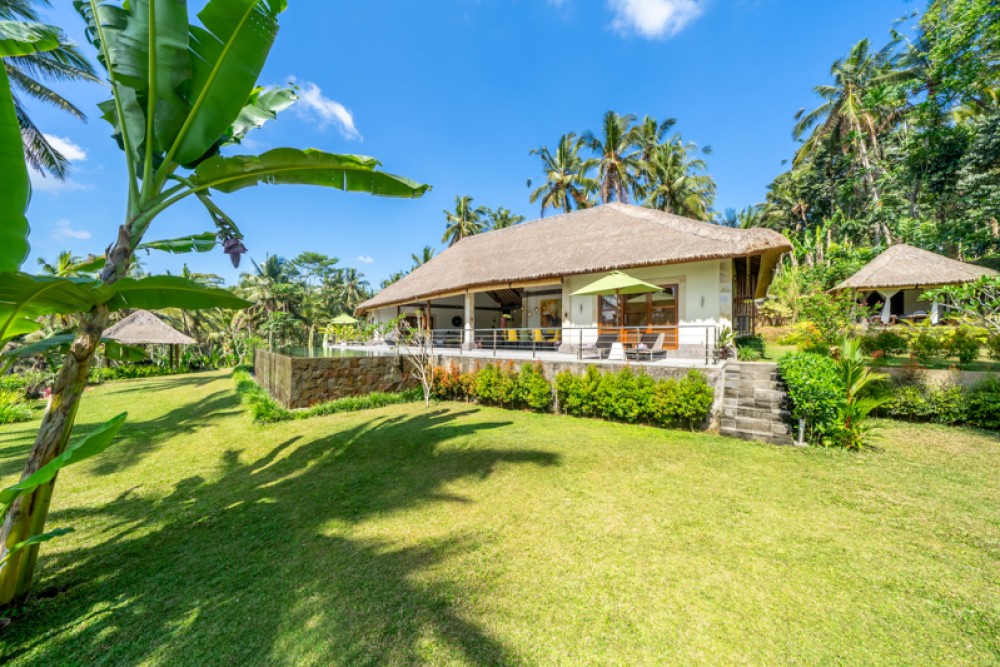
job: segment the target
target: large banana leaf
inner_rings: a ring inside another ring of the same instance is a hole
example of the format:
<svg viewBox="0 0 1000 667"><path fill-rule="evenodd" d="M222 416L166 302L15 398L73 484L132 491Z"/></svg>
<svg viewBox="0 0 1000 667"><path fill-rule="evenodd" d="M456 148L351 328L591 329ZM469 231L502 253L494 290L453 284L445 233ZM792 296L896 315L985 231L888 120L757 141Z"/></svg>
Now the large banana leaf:
<svg viewBox="0 0 1000 667"><path fill-rule="evenodd" d="M127 418L127 413L121 413L92 431L88 435L69 444L64 452L28 477L14 485L0 491L0 515L5 513L13 501L21 495L30 492L53 479L60 469L68 465L79 462L103 452L112 442Z"/></svg>
<svg viewBox="0 0 1000 667"><path fill-rule="evenodd" d="M264 125L267 121L276 119L278 113L286 109L299 98L293 89L275 88L267 89L259 87L253 90L248 101L243 107L227 134L226 143L240 143L248 132Z"/></svg>
<svg viewBox="0 0 1000 667"><path fill-rule="evenodd" d="M62 33L58 28L42 24L29 22L2 20L0 24L0 57L21 56L53 50L59 47L62 40Z"/></svg>
<svg viewBox="0 0 1000 667"><path fill-rule="evenodd" d="M260 184L299 184L325 186L353 192L364 192L382 196L405 197L421 197L431 187L399 176L377 171L379 163L376 159L364 156L332 154L313 149L278 148L268 151L258 156L213 157L198 165L191 180L197 185L228 193Z"/></svg>
<svg viewBox="0 0 1000 667"><path fill-rule="evenodd" d="M29 228L25 213L29 199L30 189L20 130L15 112L9 80L5 69L0 63L0 175L0 241L0 271L17 271L30 251L27 239Z"/></svg>
<svg viewBox="0 0 1000 667"><path fill-rule="evenodd" d="M58 334L16 348L0 354L0 359L5 364L13 360L26 358L55 350L62 352L67 351L75 338L76 334ZM141 348L136 346L123 344L113 340L102 338L104 346L104 353L107 358L119 361L138 361L147 359L149 355ZM0 364L1 369L4 364Z"/></svg>
<svg viewBox="0 0 1000 667"><path fill-rule="evenodd" d="M20 316L15 313L13 318L10 317L13 309L8 307L0 306L0 348L9 340L20 335L34 332L43 328L44 325L29 317ZM4 330L4 323L10 322Z"/></svg>
<svg viewBox="0 0 1000 667"><path fill-rule="evenodd" d="M192 60L189 48L189 33L187 0L131 0L127 6L128 13L124 28L117 35L111 55L112 78L135 91L148 119L151 109L153 118L153 137L147 137L147 147L158 153L164 152L174 141L188 114L188 105L180 93L190 82L192 71Z"/></svg>
<svg viewBox="0 0 1000 667"><path fill-rule="evenodd" d="M92 307L109 299L113 294L108 288L98 281L84 278L37 276L16 272L0 272L0 315L4 316L0 323L0 340L7 338L10 327L25 316L36 316L42 314L63 314L87 311Z"/></svg>
<svg viewBox="0 0 1000 667"><path fill-rule="evenodd" d="M30 186L24 157L20 128L17 118L9 78L5 68L0 65L0 271L17 271L29 253L28 236L29 228L25 214L30 196ZM62 40L59 29L39 24L10 21L0 21L0 57L27 55L57 48Z"/></svg>
<svg viewBox="0 0 1000 667"><path fill-rule="evenodd" d="M124 278L108 286L115 294L107 303L110 310L118 310L128 308L158 310L169 308L179 308L189 310L213 308L242 309L249 307L251 303L224 289L207 287L191 280L176 276L153 276L139 279Z"/></svg>
<svg viewBox="0 0 1000 667"><path fill-rule="evenodd" d="M193 163L211 150L237 117L255 87L278 30L277 16L286 7L286 0L210 0L198 16L204 27L191 26L192 75L190 99L191 107L177 140L178 144L173 160L181 164Z"/></svg>

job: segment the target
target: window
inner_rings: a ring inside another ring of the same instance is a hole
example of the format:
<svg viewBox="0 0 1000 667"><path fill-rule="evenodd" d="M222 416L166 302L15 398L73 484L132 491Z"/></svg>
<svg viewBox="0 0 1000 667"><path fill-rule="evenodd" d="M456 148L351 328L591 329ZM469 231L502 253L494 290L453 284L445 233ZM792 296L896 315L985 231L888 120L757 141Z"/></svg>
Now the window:
<svg viewBox="0 0 1000 667"><path fill-rule="evenodd" d="M662 291L649 294L644 294L621 297L624 304L624 327L673 327L678 325L678 303L679 289L677 284L662 286ZM615 295L599 296L599 327L615 327L619 322L617 299Z"/></svg>

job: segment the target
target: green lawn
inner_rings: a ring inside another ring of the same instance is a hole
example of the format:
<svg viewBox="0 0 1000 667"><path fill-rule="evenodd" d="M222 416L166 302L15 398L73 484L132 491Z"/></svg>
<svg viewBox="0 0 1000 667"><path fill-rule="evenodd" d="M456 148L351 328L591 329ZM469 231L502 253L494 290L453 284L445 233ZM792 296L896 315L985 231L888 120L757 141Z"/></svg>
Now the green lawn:
<svg viewBox="0 0 1000 667"><path fill-rule="evenodd" d="M7 665L106 664L497 664L1000 664L1000 438L966 429L887 424L878 449L858 455L834 450L779 448L710 436L453 404L404 406L256 427L238 405L228 372L113 383L88 392L80 421L89 427L127 407L132 413L123 439L104 455L63 472L57 487L51 525L73 525L77 532L47 546L39 565L38 596L0 636L0 662ZM0 427L0 479L14 480L33 431L31 424Z"/></svg>

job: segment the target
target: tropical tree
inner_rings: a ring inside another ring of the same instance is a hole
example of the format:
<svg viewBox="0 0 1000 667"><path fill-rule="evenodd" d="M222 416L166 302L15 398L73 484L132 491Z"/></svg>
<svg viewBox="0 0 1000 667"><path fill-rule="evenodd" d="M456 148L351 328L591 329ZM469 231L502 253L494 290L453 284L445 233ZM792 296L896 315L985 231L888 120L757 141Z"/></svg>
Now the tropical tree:
<svg viewBox="0 0 1000 667"><path fill-rule="evenodd" d="M413 261L413 269L416 269L429 261L435 256L435 249L428 245L424 247L419 255L415 253L410 255Z"/></svg>
<svg viewBox="0 0 1000 667"><path fill-rule="evenodd" d="M519 224L525 220L525 216L513 213L508 209L504 207L498 207L496 210L487 208L486 216L488 220L487 227L491 230L495 230L507 228Z"/></svg>
<svg viewBox="0 0 1000 667"><path fill-rule="evenodd" d="M584 143L597 154L596 165L598 172L598 184L601 201L605 203L616 201L623 203L629 203L629 193L641 188L639 177L641 169L641 159L639 151L635 148L638 136L634 125L636 117L630 114L621 115L613 111L607 111L603 117L600 135L589 131L583 135Z"/></svg>
<svg viewBox="0 0 1000 667"><path fill-rule="evenodd" d="M285 0L208 0L199 14L200 25L189 25L187 3L134 0L122 5L102 0L75 0L74 5L86 21L86 34L108 76L111 98L100 106L126 159L127 201L122 222L106 254L99 281L32 276L19 272L27 252L28 225L24 214L29 188L7 73L0 73L0 210L0 311L0 340L31 319L23 317L43 309L82 312L75 339L52 386L52 394L21 479L30 479L66 451L90 366L112 310L123 308L156 308L246 307L246 302L223 290L213 290L176 276L127 277L136 249L160 215L179 202L192 199L205 207L227 254L236 259L245 251L239 226L211 198L213 192L229 193L260 184L309 184L384 196L419 197L429 187L376 170L379 162L372 158L282 147L257 155L221 156L220 147L239 142L248 132L274 118L295 94L288 90L264 91L256 84L277 31ZM17 497L7 511L0 543L0 605L27 594L37 557L37 544L15 549L43 533L56 478L52 476ZM0 39L0 58L57 48L61 35L47 27L30 27L28 38ZM0 35L8 37L16 31L0 22ZM172 246L183 247L182 240L173 239Z"/></svg>
<svg viewBox="0 0 1000 667"><path fill-rule="evenodd" d="M344 269L341 275L340 288L340 296L345 309L352 312L359 304L370 296L369 283L356 268L351 267Z"/></svg>
<svg viewBox="0 0 1000 667"><path fill-rule="evenodd" d="M834 83L816 86L814 92L824 100L820 106L806 114L803 108L796 115L793 137L804 142L796 157L796 163L811 154L824 139L831 135L844 148L852 151L860 162L862 177L874 204L879 204L880 197L876 179L877 174L875 162L878 152L878 128L881 122L865 97L879 84L901 76L891 69L890 51L884 50L872 54L870 40L864 38L853 46L848 56L834 62L829 71Z"/></svg>
<svg viewBox="0 0 1000 667"><path fill-rule="evenodd" d="M397 271L392 273L380 282L380 286L383 290L390 285L400 280L408 274L404 271Z"/></svg>
<svg viewBox="0 0 1000 667"><path fill-rule="evenodd" d="M486 214L486 209L482 207L473 208L472 204L473 198L469 196L456 196L454 211L442 210L446 218L446 230L441 242L447 242L449 246L453 245L464 238L484 232L485 226L483 218Z"/></svg>
<svg viewBox="0 0 1000 667"><path fill-rule="evenodd" d="M696 219L707 220L711 217L711 208L714 201L716 186L713 179L706 173L707 165L703 159L690 156L696 150L693 143L685 144L678 134L673 139L658 146L653 150L650 161L642 164L643 171L648 174L646 187L638 186L637 192L645 195L645 206Z"/></svg>
<svg viewBox="0 0 1000 667"><path fill-rule="evenodd" d="M51 50L37 51L3 58L3 64L12 87L15 111L20 129L26 159L33 168L43 175L51 175L60 180L66 178L68 159L57 150L30 117L21 99L23 95L59 108L82 120L86 117L78 107L44 84L42 80L59 81L98 81L92 66L74 44L58 33L56 45ZM50 6L49 0L0 0L0 20L19 21L22 26L39 20L35 5Z"/></svg>
<svg viewBox="0 0 1000 667"><path fill-rule="evenodd" d="M587 145L585 140L574 133L569 133L561 136L554 154L545 146L530 151L530 155L537 155L541 158L546 176L546 182L530 193L529 200L531 204L541 200L541 216L544 217L547 208L561 209L567 213L575 208L582 209L592 206L591 196L596 190L596 182L587 175L594 165L594 160L583 158L579 153Z"/></svg>

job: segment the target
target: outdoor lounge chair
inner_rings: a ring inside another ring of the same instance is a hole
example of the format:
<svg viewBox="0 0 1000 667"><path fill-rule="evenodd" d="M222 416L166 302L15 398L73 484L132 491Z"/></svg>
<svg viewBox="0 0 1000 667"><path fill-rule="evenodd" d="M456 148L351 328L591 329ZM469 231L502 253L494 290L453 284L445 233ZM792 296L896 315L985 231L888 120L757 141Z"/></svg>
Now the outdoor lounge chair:
<svg viewBox="0 0 1000 667"><path fill-rule="evenodd" d="M604 359L609 355L612 345L618 341L618 336L615 332L608 334L599 334L597 340L594 344L584 346L580 351L581 358L595 356L599 359Z"/></svg>
<svg viewBox="0 0 1000 667"><path fill-rule="evenodd" d="M665 336L664 333L643 333L636 347L626 351L626 354L629 359L639 361L652 361L665 358L667 353L663 346Z"/></svg>
<svg viewBox="0 0 1000 667"><path fill-rule="evenodd" d="M534 329L532 332L532 337L533 347L536 349L540 348L543 349L550 349L554 347L553 342L545 337L541 329Z"/></svg>

